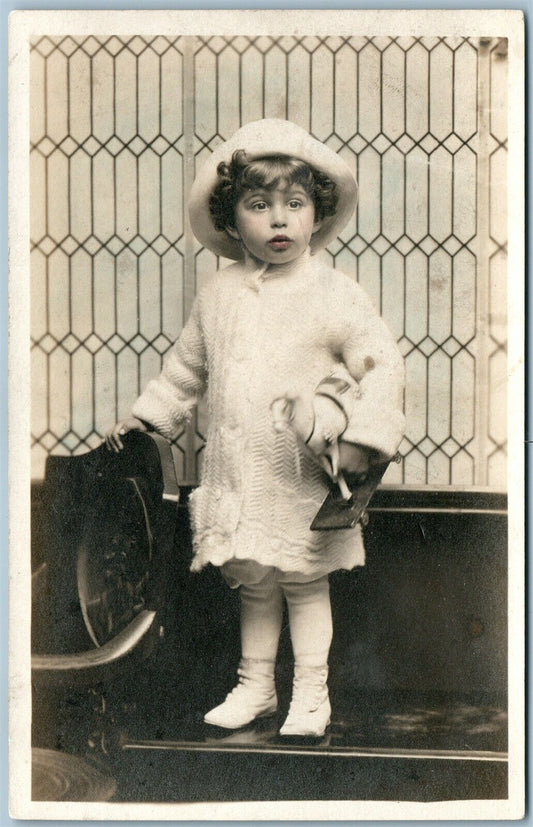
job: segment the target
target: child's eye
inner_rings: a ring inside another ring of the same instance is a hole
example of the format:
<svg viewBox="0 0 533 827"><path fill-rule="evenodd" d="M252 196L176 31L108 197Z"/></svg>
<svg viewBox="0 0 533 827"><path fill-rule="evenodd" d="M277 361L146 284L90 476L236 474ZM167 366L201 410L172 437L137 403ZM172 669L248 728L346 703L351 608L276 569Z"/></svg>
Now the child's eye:
<svg viewBox="0 0 533 827"><path fill-rule="evenodd" d="M267 207L267 203L263 201L259 201L261 202L256 202L252 204L252 209L258 211L263 211L268 208Z"/></svg>
<svg viewBox="0 0 533 827"><path fill-rule="evenodd" d="M297 209L302 206L302 202L301 201L296 199L292 199L288 204L290 209Z"/></svg>

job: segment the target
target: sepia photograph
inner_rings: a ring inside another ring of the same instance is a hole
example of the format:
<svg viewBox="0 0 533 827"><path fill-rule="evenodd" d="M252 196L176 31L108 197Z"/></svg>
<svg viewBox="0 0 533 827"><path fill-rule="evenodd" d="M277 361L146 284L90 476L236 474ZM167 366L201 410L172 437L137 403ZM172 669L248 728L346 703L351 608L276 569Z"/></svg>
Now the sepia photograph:
<svg viewBox="0 0 533 827"><path fill-rule="evenodd" d="M520 818L524 808L523 450L524 234L524 32L521 12L312 11L82 12L15 12L10 18L10 784L11 816L20 818L203 819Z"/></svg>

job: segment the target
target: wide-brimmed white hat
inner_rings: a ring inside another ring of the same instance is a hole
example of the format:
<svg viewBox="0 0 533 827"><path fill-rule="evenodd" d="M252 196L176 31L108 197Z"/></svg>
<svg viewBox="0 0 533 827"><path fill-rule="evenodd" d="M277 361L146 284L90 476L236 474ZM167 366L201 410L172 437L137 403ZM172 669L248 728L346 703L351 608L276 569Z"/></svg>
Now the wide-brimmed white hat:
<svg viewBox="0 0 533 827"><path fill-rule="evenodd" d="M300 159L324 173L337 184L338 204L335 214L324 218L320 228L313 234L310 245L313 254L328 245L341 231L354 211L357 197L357 184L349 167L336 153L294 123L280 119L265 119L248 123L237 131L230 139L217 147L198 172L192 187L189 202L189 213L192 230L199 242L218 255L237 260L243 259L243 251L239 241L230 237L226 232L216 230L209 209L209 199L218 181L217 166L222 161L229 163L234 152L243 149L250 160L272 156L287 155Z"/></svg>

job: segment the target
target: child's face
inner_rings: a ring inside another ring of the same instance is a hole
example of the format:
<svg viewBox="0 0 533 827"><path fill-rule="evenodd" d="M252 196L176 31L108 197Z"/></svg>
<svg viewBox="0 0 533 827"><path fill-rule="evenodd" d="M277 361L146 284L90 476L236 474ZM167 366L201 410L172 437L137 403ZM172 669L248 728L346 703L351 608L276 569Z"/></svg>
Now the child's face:
<svg viewBox="0 0 533 827"><path fill-rule="evenodd" d="M227 232L234 238L240 239L249 252L258 260L270 263L286 263L295 259L308 247L312 234L320 227L321 222L315 220L315 210L313 201L300 184L290 184L282 181L275 189L246 190L238 200L235 210L236 229L227 228Z"/></svg>

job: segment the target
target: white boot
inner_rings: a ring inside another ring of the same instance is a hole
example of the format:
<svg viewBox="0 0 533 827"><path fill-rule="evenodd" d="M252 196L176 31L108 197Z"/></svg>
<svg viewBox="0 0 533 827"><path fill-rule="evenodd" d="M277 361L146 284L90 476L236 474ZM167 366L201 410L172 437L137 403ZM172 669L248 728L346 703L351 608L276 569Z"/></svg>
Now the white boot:
<svg viewBox="0 0 533 827"><path fill-rule="evenodd" d="M328 670L327 665L320 668L304 667L296 665L294 677L292 698L287 718L280 731L281 736L310 736L319 737L323 736L330 722L331 714L331 707L328 694L327 682Z"/></svg>
<svg viewBox="0 0 533 827"><path fill-rule="evenodd" d="M274 661L268 661L248 659L241 659L237 672L239 676L239 681L237 685L227 696L224 702L207 713L204 717L204 721L211 725L229 729L237 729L245 726L257 718L267 716L275 713L277 709L277 697L274 679Z"/></svg>

